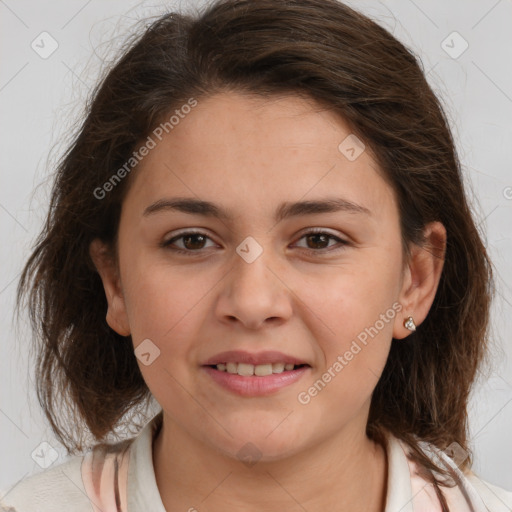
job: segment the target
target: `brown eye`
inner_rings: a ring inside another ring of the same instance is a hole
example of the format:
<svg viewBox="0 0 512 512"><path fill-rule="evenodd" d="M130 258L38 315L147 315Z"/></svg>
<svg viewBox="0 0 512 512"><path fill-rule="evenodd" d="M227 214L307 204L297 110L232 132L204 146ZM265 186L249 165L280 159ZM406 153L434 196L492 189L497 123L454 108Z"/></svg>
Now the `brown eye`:
<svg viewBox="0 0 512 512"><path fill-rule="evenodd" d="M197 232L186 232L161 243L162 247L168 248L174 251L182 253L189 253L200 252L201 249L208 248L205 245L210 238L205 233Z"/></svg>
<svg viewBox="0 0 512 512"><path fill-rule="evenodd" d="M314 233L305 236L307 240L310 248L317 249L322 249L327 247L329 242L329 238L334 238L325 234L321 234Z"/></svg>
<svg viewBox="0 0 512 512"><path fill-rule="evenodd" d="M187 235L182 237L185 248L190 250L199 249L203 248L206 238L205 236L198 234L194 234L190 235Z"/></svg>
<svg viewBox="0 0 512 512"><path fill-rule="evenodd" d="M337 250L349 245L349 242L324 231L310 231L302 236L299 240L306 239L306 246L298 246L311 253L323 253ZM338 247L334 244L330 244L331 240L337 242Z"/></svg>

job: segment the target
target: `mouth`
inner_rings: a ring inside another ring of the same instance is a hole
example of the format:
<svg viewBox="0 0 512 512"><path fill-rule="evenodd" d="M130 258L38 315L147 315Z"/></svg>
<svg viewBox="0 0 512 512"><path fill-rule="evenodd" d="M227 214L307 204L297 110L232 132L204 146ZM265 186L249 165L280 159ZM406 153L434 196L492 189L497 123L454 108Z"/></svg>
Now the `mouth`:
<svg viewBox="0 0 512 512"><path fill-rule="evenodd" d="M278 363L268 363L256 365L245 363L228 362L201 366L201 368L211 381L222 389L240 397L248 398L255 397L263 397L275 394L283 389L296 383L312 371L312 367L308 364Z"/></svg>
<svg viewBox="0 0 512 512"><path fill-rule="evenodd" d="M267 351L255 353L242 350L232 350L219 353L203 362L201 368L211 381L215 383L223 389L240 396L249 397L265 396L276 393L280 390L297 382L312 371L312 366L303 359L293 355L283 353L279 351Z"/></svg>
<svg viewBox="0 0 512 512"><path fill-rule="evenodd" d="M264 377L276 374L289 373L305 367L311 367L307 364L297 364L280 362L255 365L247 363L228 362L224 363L221 363L209 365L203 365L217 371L244 377L253 377L251 376Z"/></svg>

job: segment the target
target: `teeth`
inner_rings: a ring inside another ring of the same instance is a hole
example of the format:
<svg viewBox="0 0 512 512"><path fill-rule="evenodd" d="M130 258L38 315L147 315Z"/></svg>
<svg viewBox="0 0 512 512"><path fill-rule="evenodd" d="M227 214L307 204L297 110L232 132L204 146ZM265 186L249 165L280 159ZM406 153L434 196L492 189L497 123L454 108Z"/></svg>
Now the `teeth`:
<svg viewBox="0 0 512 512"><path fill-rule="evenodd" d="M275 373L281 373L283 372L285 368L285 364L283 363L273 363L272 366L272 372Z"/></svg>
<svg viewBox="0 0 512 512"><path fill-rule="evenodd" d="M273 372L272 364L261 364L263 365L258 365L254 367L254 374L258 376L264 376L271 375Z"/></svg>
<svg viewBox="0 0 512 512"><path fill-rule="evenodd" d="M254 375L255 366L250 364L240 363L238 363L237 374L243 376L249 376Z"/></svg>
<svg viewBox="0 0 512 512"><path fill-rule="evenodd" d="M226 364L228 374L229 373L233 373L231 374L237 373L238 364L230 362Z"/></svg>
<svg viewBox="0 0 512 512"><path fill-rule="evenodd" d="M258 365L254 365L245 363L237 363L229 362L225 364L220 363L216 365L217 370L222 371L226 371L232 374L237 374L243 376L267 376L273 374L278 374L284 371L290 371L294 369L295 365L290 363L271 363Z"/></svg>

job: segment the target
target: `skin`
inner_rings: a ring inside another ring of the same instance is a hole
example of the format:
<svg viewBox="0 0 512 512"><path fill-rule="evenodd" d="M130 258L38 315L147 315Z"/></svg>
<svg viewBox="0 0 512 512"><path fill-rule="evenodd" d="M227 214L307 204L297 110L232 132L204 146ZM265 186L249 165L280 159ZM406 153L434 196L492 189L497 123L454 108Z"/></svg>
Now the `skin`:
<svg viewBox="0 0 512 512"><path fill-rule="evenodd" d="M108 249L95 239L90 252L104 283L108 304L107 321L113 329L132 340L135 348L148 337L160 350L160 354L148 367L137 360L146 383L165 413L163 425L152 446L156 481L167 512L188 510L219 511L346 510L383 511L386 497L387 466L385 449L364 435L371 396L386 362L392 338L402 339L411 334L402 323L411 314L419 327L431 307L441 274L446 234L442 223L430 223L424 232L435 251L411 245L411 259L403 259L397 205L392 188L384 181L368 149L351 162L337 148L352 131L341 118L298 96L260 98L229 92L205 98L141 161L123 203L119 228L117 261L108 257ZM277 350L306 360L312 367L301 380L267 397L239 397L218 386L200 368L201 363L219 352L233 349L250 351ZM298 393L308 390L366 328L373 325L395 302L403 307L306 406L298 402ZM305 215L274 222L274 210L284 201L314 200L339 196L370 209L370 215L343 211ZM157 200L187 197L212 201L232 214L230 221L165 209L146 216L143 211ZM263 248L263 254L249 264L234 250L249 235ZM251 467L238 460L237 452L250 441L262 455ZM199 230L208 236L206 240L177 239L173 246L161 247L161 243L183 233L183 228ZM336 239L310 240L304 236L312 228L321 228L323 232L349 242L342 246ZM192 256L173 252L172 247L195 252Z"/></svg>

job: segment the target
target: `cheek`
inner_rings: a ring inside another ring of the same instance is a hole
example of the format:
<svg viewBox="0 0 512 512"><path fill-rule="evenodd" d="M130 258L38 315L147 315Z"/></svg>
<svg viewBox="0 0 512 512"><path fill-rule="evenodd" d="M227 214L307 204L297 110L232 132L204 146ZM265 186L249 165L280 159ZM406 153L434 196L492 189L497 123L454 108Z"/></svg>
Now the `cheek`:
<svg viewBox="0 0 512 512"><path fill-rule="evenodd" d="M183 408L190 398L184 390L190 388L190 367L197 353L196 348L201 340L199 332L201 324L201 315L205 314L202 300L208 291L207 283L197 278L190 278L175 268L152 265L152 267L134 266L125 281L126 307L132 335L132 340L135 352L144 342L156 355L147 366L139 356L137 362L145 381L153 395L160 404L164 404L172 410Z"/></svg>
<svg viewBox="0 0 512 512"><path fill-rule="evenodd" d="M126 261L126 269L123 281L126 309L134 339L151 335L159 339L166 339L173 333L179 332L187 323L187 319L197 314L196 306L208 293L214 285L213 276L210 280L206 275L197 272L191 273L181 267L160 262L148 264L144 264L144 258L139 260Z"/></svg>
<svg viewBox="0 0 512 512"><path fill-rule="evenodd" d="M332 273L320 280L316 279L314 289L312 282L296 294L307 296L306 304L315 315L310 315L311 323L308 327L314 334L319 347L319 358L321 362L314 379L321 379L320 388L324 383L329 391L323 394L325 399L330 400L329 395L333 393L332 399L363 401L367 399L373 390L385 365L389 351L395 319L402 306L397 301L399 289L400 261L396 254L386 260L381 253L378 258L369 258L370 251L351 263L334 269ZM381 261L382 265L376 265L374 261ZM374 257L377 251L373 251Z"/></svg>
<svg viewBox="0 0 512 512"><path fill-rule="evenodd" d="M160 261L149 263L133 256L125 260L125 272L123 282L127 312L134 350L144 341L149 339L157 348L158 356L151 365L147 366L138 361L142 373L149 387L158 399L159 388L172 389L179 395L179 382L185 384L189 379L188 368L197 363L198 350L206 340L202 327L209 314L209 296L220 278L213 272L201 272Z"/></svg>
<svg viewBox="0 0 512 512"><path fill-rule="evenodd" d="M316 331L310 325L319 346L318 359L320 363L302 390L303 394L297 397L300 404L309 404L305 409L313 416L320 418L324 427L330 426L335 430L340 423L348 422L369 401L386 363L390 349L394 320L398 303L392 303L391 294L384 292L365 295L361 286L351 288L345 280L345 295L338 292L324 293L318 307L322 306L322 321L317 321ZM321 334L326 332L325 323L329 328L329 334ZM335 412L334 416L327 411Z"/></svg>
<svg viewBox="0 0 512 512"><path fill-rule="evenodd" d="M309 278L302 282L297 292L314 314L318 322L323 322L335 345L341 341L354 338L367 327L373 326L378 320L378 328L387 332L392 330L392 322L388 321L382 326L381 315L388 312L388 317L396 315L393 306L399 294L399 267L395 260L384 261L380 259L383 264L378 265L370 258L362 256L344 265L335 267L329 272L320 277Z"/></svg>

